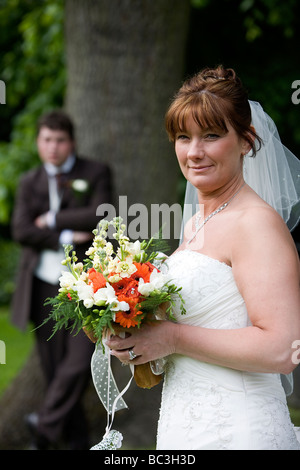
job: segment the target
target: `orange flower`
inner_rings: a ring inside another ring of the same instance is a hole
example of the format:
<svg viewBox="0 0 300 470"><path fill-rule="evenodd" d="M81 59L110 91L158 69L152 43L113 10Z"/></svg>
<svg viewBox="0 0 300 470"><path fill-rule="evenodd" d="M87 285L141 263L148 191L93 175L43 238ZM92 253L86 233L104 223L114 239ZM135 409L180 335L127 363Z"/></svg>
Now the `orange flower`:
<svg viewBox="0 0 300 470"><path fill-rule="evenodd" d="M113 285L114 288L119 301L124 301L128 303L130 307L130 311L123 311L117 312L115 319L116 322L121 324L123 327L128 328L137 326L139 322L138 316L144 314L137 306L141 300L141 296L138 291L139 279L142 278L145 282L149 282L151 274L155 267L149 262L145 263L134 263L137 269L129 278L124 278Z"/></svg>
<svg viewBox="0 0 300 470"><path fill-rule="evenodd" d="M142 315L144 313L143 312L137 309L137 305L139 302L139 297L129 297L125 295L119 295L118 298L119 301L126 301L129 305L131 310L127 311L120 311L116 313L115 321L125 328L127 328L134 327L138 325L138 315Z"/></svg>
<svg viewBox="0 0 300 470"><path fill-rule="evenodd" d="M106 280L102 273L98 272L93 268L90 268L87 273L89 279L88 283L93 286L93 289L94 293L98 291L98 289L102 288L106 286Z"/></svg>
<svg viewBox="0 0 300 470"><path fill-rule="evenodd" d="M131 278L124 278L120 279L121 280L117 282L112 284L113 287L115 291L116 295L121 294L123 294L128 288L129 283L131 282Z"/></svg>
<svg viewBox="0 0 300 470"><path fill-rule="evenodd" d="M129 313L127 312L117 312L116 315L115 322L120 324L124 328L130 328L134 327L138 325L137 315L141 315L142 313L141 311L137 312L137 313L129 311Z"/></svg>
<svg viewBox="0 0 300 470"><path fill-rule="evenodd" d="M135 265L137 269L138 270L134 272L131 277L134 279L139 280L139 278L143 278L145 282L149 282L151 273L155 269L153 265L149 262L143 263L136 263L135 261L134 265Z"/></svg>
<svg viewBox="0 0 300 470"><path fill-rule="evenodd" d="M113 284L113 287L117 296L123 295L128 297L132 297L133 296L137 297L141 294L138 293L138 280L132 280L132 278L126 278L122 279L118 282Z"/></svg>
<svg viewBox="0 0 300 470"><path fill-rule="evenodd" d="M121 311L116 313L115 322L118 323L125 328L129 328L134 327L138 325L138 321L136 319L137 314L136 314L133 312L129 312L129 313ZM143 312L138 312L138 314L141 314Z"/></svg>

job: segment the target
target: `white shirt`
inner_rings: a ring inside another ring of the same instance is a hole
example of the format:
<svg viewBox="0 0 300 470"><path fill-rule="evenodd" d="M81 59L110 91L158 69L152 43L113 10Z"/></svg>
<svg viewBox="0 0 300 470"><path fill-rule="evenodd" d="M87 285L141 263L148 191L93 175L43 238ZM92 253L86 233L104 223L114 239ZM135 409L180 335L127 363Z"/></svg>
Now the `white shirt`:
<svg viewBox="0 0 300 470"><path fill-rule="evenodd" d="M66 269L61 263L65 257L63 246L65 244L72 244L73 240L73 230L63 230L60 235L59 240L60 245L58 250L45 249L41 252L39 261L35 271L35 276L43 281L54 285L57 284L62 272ZM60 208L62 197L62 193L58 191L57 182L55 176L60 173L69 173L75 164L75 155L70 155L64 163L64 164L59 167L49 163L45 163L44 166L48 176L49 198L49 204L50 210L46 215L49 228L55 228L56 222L56 214Z"/></svg>

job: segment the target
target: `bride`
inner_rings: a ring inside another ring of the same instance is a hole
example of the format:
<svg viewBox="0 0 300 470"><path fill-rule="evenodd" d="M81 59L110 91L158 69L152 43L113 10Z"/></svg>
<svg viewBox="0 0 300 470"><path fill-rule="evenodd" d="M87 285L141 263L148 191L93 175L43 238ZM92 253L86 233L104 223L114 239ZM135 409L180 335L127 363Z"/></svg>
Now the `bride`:
<svg viewBox="0 0 300 470"><path fill-rule="evenodd" d="M293 181L295 175L283 174L283 161L279 160L278 179L275 154L270 167L269 137L271 122L257 103L249 103L243 86L233 70L219 67L212 70L206 69L187 81L178 92L166 114L166 125L170 140L174 142L176 154L181 170L187 181L187 202L192 202L193 193L197 196L198 210L186 224L182 242L177 251L168 259L167 264L172 279L182 290L187 313L183 317L178 311L177 322L160 322L154 326L144 325L125 340L114 335L107 343L113 354L125 363L140 364L163 357L168 357L165 375L157 439L157 449L222 449L245 450L300 449L286 403L286 394L281 381L281 373L288 377L296 366L293 362L293 342L300 339L299 259L292 239L283 218L293 227L299 218L299 205L290 210L299 200ZM255 113L267 120L266 133L261 136L254 124ZM288 207L286 202L288 198L292 200ZM285 191L294 192L291 197Z"/></svg>

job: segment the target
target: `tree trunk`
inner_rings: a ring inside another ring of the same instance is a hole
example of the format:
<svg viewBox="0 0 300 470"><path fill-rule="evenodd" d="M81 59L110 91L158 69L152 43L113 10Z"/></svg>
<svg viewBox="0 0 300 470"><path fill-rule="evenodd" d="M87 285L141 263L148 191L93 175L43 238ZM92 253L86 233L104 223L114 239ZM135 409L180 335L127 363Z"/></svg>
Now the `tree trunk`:
<svg viewBox="0 0 300 470"><path fill-rule="evenodd" d="M24 449L28 446L30 439L29 433L24 423L24 416L29 413L36 410L40 402L44 389L44 382L36 349L34 348L26 363L16 378L6 390L1 397L0 402L0 450Z"/></svg>
<svg viewBox="0 0 300 470"><path fill-rule="evenodd" d="M172 204L178 201L177 191L179 171L173 147L169 142L164 127L164 116L169 102L182 80L189 15L190 0L85 0L66 0L66 36L68 80L66 107L73 117L77 127L78 150L83 154L110 163L114 174L114 189L117 204L120 195L126 195L128 206L137 203L145 204L149 209L151 204Z"/></svg>

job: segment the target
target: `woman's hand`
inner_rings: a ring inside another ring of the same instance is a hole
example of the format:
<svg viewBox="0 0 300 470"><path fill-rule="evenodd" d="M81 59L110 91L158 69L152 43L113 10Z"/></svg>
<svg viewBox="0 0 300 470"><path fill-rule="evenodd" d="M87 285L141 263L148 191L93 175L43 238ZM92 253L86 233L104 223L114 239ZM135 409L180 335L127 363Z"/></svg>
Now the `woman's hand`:
<svg viewBox="0 0 300 470"><path fill-rule="evenodd" d="M177 330L178 325L168 321L158 321L152 323L144 324L139 328L131 328L129 334L128 333L124 339L116 335L112 335L106 340L106 344L111 350L111 354L119 359L122 363L126 364L131 363L135 365L143 364L156 359L167 356L174 353L175 349ZM136 357L131 360L129 351L131 350Z"/></svg>

